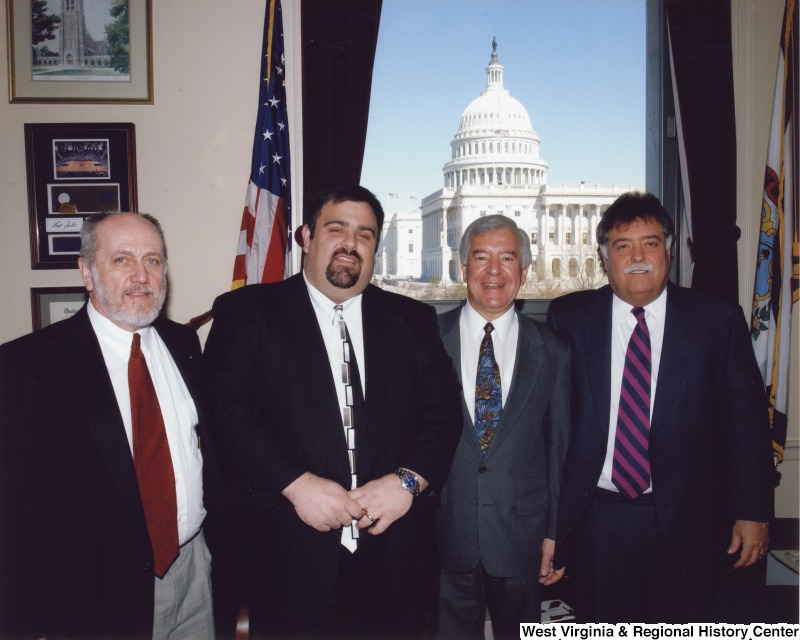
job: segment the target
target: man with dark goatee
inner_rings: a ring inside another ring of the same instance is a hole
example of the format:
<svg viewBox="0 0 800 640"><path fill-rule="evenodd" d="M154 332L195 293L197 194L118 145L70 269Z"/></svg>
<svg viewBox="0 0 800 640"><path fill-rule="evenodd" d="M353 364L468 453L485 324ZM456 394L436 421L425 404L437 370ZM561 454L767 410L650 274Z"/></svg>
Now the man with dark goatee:
<svg viewBox="0 0 800 640"><path fill-rule="evenodd" d="M232 501L238 513L251 637L363 638L420 636L434 588L432 512L428 493L442 484L459 437L461 420L459 387L451 363L439 339L435 311L428 305L370 286L384 214L376 197L361 186L334 188L310 203L301 233L305 258L303 272L277 284L251 285L219 297L213 307L214 322L204 353L213 389L214 418L213 439L228 455Z"/></svg>

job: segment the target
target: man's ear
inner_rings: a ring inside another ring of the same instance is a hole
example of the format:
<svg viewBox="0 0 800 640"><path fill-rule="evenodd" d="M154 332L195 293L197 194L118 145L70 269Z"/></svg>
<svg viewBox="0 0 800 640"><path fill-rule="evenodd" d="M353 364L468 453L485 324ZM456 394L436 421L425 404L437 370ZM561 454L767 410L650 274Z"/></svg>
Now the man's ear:
<svg viewBox="0 0 800 640"><path fill-rule="evenodd" d="M92 276L90 267L84 258L78 258L78 267L82 278L84 282L84 285L88 292L90 292L94 289Z"/></svg>
<svg viewBox="0 0 800 640"><path fill-rule="evenodd" d="M302 240L302 249L304 253L308 253L308 249L311 237L311 232L309 224L303 224L300 230L300 236Z"/></svg>

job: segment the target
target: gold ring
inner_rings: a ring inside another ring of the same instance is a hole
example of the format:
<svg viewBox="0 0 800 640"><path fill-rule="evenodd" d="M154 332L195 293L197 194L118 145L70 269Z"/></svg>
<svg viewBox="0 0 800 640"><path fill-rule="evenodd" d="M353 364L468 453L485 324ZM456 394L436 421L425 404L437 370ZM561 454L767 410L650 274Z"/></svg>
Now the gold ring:
<svg viewBox="0 0 800 640"><path fill-rule="evenodd" d="M370 515L365 509L363 517L366 517L369 521L374 523L375 522L375 518Z"/></svg>

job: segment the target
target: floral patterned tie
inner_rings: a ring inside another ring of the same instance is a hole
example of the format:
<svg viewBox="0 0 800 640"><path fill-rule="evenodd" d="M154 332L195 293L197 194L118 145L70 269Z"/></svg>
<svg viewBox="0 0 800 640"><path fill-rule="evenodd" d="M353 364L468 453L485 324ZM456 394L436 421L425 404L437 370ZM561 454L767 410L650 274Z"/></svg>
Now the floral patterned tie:
<svg viewBox="0 0 800 640"><path fill-rule="evenodd" d="M494 328L491 323L487 323L484 328L485 334L480 347L477 371L475 394L475 414L474 425L481 449L485 452L496 430L502 410L502 391L499 367L495 359L491 334Z"/></svg>

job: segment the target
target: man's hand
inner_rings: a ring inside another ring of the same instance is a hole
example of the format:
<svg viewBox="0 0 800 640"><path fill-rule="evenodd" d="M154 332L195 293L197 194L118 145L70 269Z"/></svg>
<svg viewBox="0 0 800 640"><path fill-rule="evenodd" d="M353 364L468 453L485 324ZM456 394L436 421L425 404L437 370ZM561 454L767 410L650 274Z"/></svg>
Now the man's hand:
<svg viewBox="0 0 800 640"><path fill-rule="evenodd" d="M361 505L348 495L347 491L337 483L331 480L306 472L286 487L281 493L293 504L298 515L304 523L321 532L325 532L350 524L352 520L362 517L363 511Z"/></svg>
<svg viewBox="0 0 800 640"><path fill-rule="evenodd" d="M740 520L736 520L733 528L731 542L727 553L732 555L740 551L739 557L733 567L735 569L755 564L768 551L769 539L768 523Z"/></svg>
<svg viewBox="0 0 800 640"><path fill-rule="evenodd" d="M553 566L553 558L555 550L555 541L545 537L542 547L542 558L540 572L539 583L543 585L550 585L559 581L565 573L566 567L556 570Z"/></svg>
<svg viewBox="0 0 800 640"><path fill-rule="evenodd" d="M404 516L411 506L413 501L412 495L402 488L399 477L393 474L388 474L350 491L349 496L364 507L363 517L358 521L358 528L369 528L369 533L376 535L383 533L396 520ZM428 485L418 476L421 489Z"/></svg>

